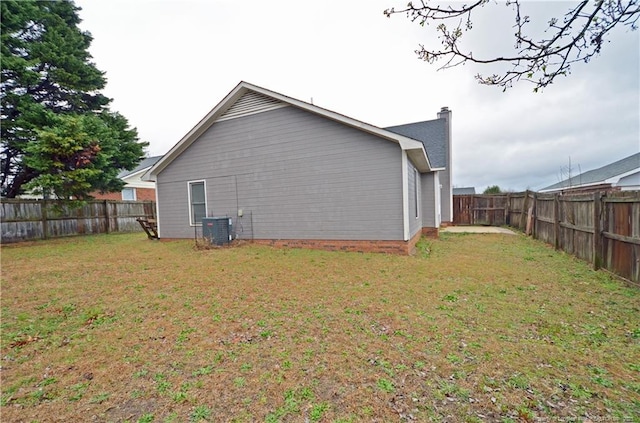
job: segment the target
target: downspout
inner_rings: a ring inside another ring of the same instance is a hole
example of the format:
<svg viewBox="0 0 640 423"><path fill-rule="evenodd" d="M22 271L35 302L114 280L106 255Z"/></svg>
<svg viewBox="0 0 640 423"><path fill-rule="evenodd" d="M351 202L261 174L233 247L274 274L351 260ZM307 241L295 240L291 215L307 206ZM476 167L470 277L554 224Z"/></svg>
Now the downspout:
<svg viewBox="0 0 640 423"><path fill-rule="evenodd" d="M410 237L409 216L409 201L408 166L408 159L407 154L405 150L401 150L402 154L402 197L403 221L403 236L404 241L409 241Z"/></svg>
<svg viewBox="0 0 640 423"><path fill-rule="evenodd" d="M435 201L435 214L434 219L435 227L439 229L442 219L441 193L439 171L435 171L433 179L434 188L433 186Z"/></svg>

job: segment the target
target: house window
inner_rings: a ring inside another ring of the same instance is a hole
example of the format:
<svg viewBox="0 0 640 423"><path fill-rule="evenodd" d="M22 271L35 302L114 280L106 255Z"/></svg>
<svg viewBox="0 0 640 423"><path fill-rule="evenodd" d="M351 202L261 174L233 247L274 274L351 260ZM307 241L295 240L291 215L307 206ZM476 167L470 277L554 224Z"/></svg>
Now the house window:
<svg viewBox="0 0 640 423"><path fill-rule="evenodd" d="M190 218L190 226L199 225L202 223L202 218L206 216L206 206L205 183L204 181L194 181L188 183Z"/></svg>
<svg viewBox="0 0 640 423"><path fill-rule="evenodd" d="M135 201L136 199L136 193L135 188L124 188L121 193L122 199L124 201Z"/></svg>
<svg viewBox="0 0 640 423"><path fill-rule="evenodd" d="M419 175L418 171L414 168L414 194L415 218L418 219L419 217Z"/></svg>

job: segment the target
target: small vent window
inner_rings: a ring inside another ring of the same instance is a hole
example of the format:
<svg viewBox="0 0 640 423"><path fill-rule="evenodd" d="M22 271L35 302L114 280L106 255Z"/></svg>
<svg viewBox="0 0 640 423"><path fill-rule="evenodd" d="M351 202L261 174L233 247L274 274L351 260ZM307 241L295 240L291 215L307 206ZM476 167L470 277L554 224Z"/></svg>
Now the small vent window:
<svg viewBox="0 0 640 423"><path fill-rule="evenodd" d="M188 182L189 192L190 223L193 226L202 224L202 218L206 216L206 205L205 182L203 181Z"/></svg>

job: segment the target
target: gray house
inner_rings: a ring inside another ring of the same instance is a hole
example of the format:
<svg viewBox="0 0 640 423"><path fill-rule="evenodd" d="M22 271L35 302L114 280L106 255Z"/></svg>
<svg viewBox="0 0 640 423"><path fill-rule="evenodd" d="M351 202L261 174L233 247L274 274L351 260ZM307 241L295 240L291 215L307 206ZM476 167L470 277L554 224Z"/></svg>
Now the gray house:
<svg viewBox="0 0 640 423"><path fill-rule="evenodd" d="M356 251L411 253L422 234L436 236L441 223L452 221L451 166L451 112L443 107L437 119L382 129L334 112L242 81L167 153L148 172L144 179L156 182L159 237L163 239L192 238L200 232L203 217L230 216L238 237L272 245Z"/></svg>

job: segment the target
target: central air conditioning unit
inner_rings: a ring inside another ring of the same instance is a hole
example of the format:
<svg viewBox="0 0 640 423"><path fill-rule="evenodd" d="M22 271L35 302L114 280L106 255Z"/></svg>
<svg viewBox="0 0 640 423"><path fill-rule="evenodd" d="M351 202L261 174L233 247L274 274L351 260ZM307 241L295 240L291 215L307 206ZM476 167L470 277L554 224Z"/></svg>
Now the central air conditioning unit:
<svg viewBox="0 0 640 423"><path fill-rule="evenodd" d="M203 238L207 240L212 244L219 245L227 244L231 242L233 238L233 230L232 219L228 217L208 217L206 218L202 218L202 230Z"/></svg>

